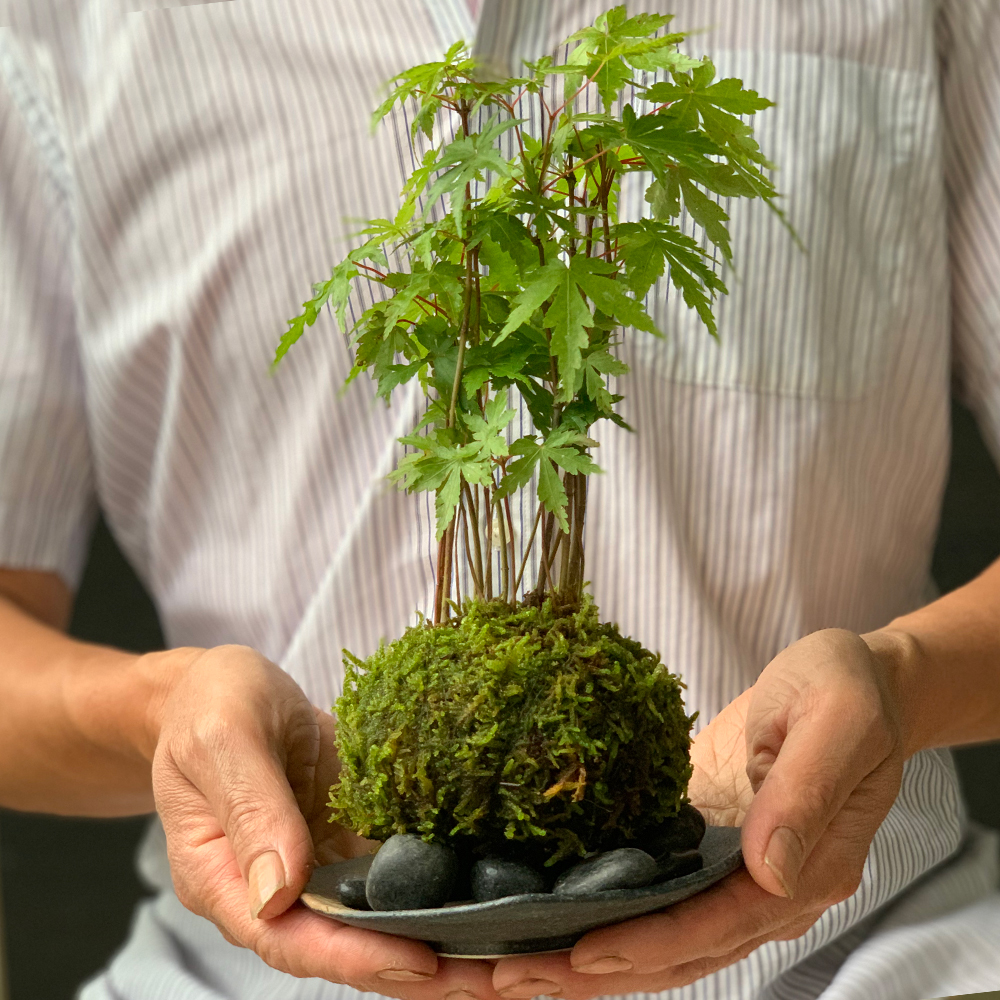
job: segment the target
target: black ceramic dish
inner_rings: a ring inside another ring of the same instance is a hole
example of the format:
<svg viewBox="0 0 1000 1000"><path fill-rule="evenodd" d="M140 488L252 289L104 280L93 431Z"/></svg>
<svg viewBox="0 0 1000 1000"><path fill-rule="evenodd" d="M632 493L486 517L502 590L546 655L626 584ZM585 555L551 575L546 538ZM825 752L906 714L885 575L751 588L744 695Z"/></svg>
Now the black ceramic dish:
<svg viewBox="0 0 1000 1000"><path fill-rule="evenodd" d="M339 903L336 892L339 865L335 864L316 869L301 899L311 910L350 925L428 942L435 951L446 957L494 958L568 949L588 931L662 909L702 891L742 865L739 828L709 826L700 847L704 862L701 870L669 881L639 889L613 890L571 897L540 893L512 896L483 903L460 903L432 909L375 912L351 909ZM341 863L357 869L357 861Z"/></svg>

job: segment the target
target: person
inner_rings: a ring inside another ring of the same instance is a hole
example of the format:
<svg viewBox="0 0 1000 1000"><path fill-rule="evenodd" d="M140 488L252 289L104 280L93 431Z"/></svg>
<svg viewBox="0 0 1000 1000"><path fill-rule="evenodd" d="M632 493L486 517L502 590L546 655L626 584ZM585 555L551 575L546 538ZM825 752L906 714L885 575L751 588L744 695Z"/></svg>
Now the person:
<svg viewBox="0 0 1000 1000"><path fill-rule="evenodd" d="M412 1000L661 993L673 1000L910 999L1000 986L997 837L967 823L947 744L998 736L998 570L933 603L928 568L947 466L949 391L953 372L996 454L1000 453L996 259L1000 256L1000 5L993 0L833 0L820 6L714 0L634 3L631 8L676 12L680 28L710 27L688 45L779 103L758 125L806 254L757 206L732 207L737 275L719 308L720 342L706 339L664 285L651 304L669 340L630 339L623 414L638 431L604 430L586 543L593 590L603 612L665 655L704 723L693 746L692 799L716 822L741 823L747 869L671 910L587 934L570 953L480 961L439 958L422 943L348 928L294 905L312 864L363 852L365 844L325 820L325 795L337 769L330 707L341 685L340 649L366 654L428 604L433 580L431 514L384 484L417 403L400 392L386 410L361 379L339 396L349 357L329 316L270 378L274 343L307 287L339 257L353 218L390 214L411 161L404 114L371 137L368 118L381 82L475 31L480 54L510 65L549 49L604 8L599 0L488 0L477 13L462 0L163 2L38 0L10 5L0 51L0 800L11 808L101 817L158 811L139 864L158 895L141 906L125 948L81 993L82 999L355 998L358 990ZM117 539L155 598L171 648L143 656L79 643L62 635L98 501ZM635 190L623 189L623 207L640 212Z"/></svg>

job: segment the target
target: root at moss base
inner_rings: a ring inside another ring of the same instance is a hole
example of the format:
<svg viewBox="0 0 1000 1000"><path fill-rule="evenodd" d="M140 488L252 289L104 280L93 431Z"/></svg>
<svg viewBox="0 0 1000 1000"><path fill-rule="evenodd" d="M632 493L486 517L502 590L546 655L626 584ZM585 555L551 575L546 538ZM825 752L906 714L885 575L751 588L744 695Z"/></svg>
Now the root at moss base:
<svg viewBox="0 0 1000 1000"><path fill-rule="evenodd" d="M600 623L596 606L587 597L578 607L554 608L550 599L540 605L468 602L459 616L439 625L418 624L362 662L346 652L346 691L336 704L341 777L330 793L336 819L365 837L383 840L396 833L412 833L474 853L513 851L552 863L567 857L629 845L665 824L687 799L691 718L684 713L681 683L654 654L621 633L615 624Z"/></svg>

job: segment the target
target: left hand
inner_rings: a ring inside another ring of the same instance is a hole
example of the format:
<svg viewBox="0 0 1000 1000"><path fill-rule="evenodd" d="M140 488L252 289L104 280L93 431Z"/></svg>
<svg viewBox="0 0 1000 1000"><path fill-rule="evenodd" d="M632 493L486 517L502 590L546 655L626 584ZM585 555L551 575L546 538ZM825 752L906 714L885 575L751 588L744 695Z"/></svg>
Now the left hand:
<svg viewBox="0 0 1000 1000"><path fill-rule="evenodd" d="M570 952L503 959L497 964L492 982L499 995L512 1000L543 994L581 1000L597 996L655 992L683 986L742 959L767 941L793 939L805 933L826 909L856 892L872 839L899 793L904 759L902 726L889 662L856 634L828 629L795 642L771 662L754 685L723 710L695 739L690 750L694 771L688 794L710 824L741 826L745 866L711 888L664 911L590 932Z"/></svg>
<svg viewBox="0 0 1000 1000"><path fill-rule="evenodd" d="M224 646L206 650L178 650L147 654L146 665L170 679L150 716L153 788L166 835L173 882L178 898L188 909L214 922L228 942L252 950L271 967L293 976L346 984L361 992L407 1000L497 1000L491 986L492 967L487 962L438 957L426 943L350 926L313 913L297 902L314 864L366 853L366 842L341 826L329 823L328 790L338 773L334 718L312 706L293 678L259 653L243 646Z"/></svg>

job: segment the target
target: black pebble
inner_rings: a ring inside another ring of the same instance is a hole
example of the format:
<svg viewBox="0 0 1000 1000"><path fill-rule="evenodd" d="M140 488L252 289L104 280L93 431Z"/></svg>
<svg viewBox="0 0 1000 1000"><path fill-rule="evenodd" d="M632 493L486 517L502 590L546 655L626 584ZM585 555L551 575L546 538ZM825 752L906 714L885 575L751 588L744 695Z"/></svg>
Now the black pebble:
<svg viewBox="0 0 1000 1000"><path fill-rule="evenodd" d="M366 895L366 879L361 876L348 876L339 879L336 888L338 898L342 905L361 910L371 910Z"/></svg>
<svg viewBox="0 0 1000 1000"><path fill-rule="evenodd" d="M581 894L616 889L627 889L640 888L650 884L657 878L658 872L657 864L649 854L635 848L622 848L602 854L577 864L559 877L552 891L556 894Z"/></svg>
<svg viewBox="0 0 1000 1000"><path fill-rule="evenodd" d="M547 892L546 880L542 875L523 863L505 859L490 857L476 862L472 869L471 879L472 895L477 902L483 902L520 894Z"/></svg>
<svg viewBox="0 0 1000 1000"><path fill-rule="evenodd" d="M657 882L668 881L701 870L704 863L701 853L695 849L668 854L661 858L657 864L658 869Z"/></svg>
<svg viewBox="0 0 1000 1000"><path fill-rule="evenodd" d="M388 839L375 856L367 877L366 898L372 909L383 911L439 907L450 900L458 880L458 861L455 852L443 845L426 843L418 835L398 834Z"/></svg>
<svg viewBox="0 0 1000 1000"><path fill-rule="evenodd" d="M660 830L644 839L643 848L657 860L669 854L695 849L699 846L706 830L706 823L701 813L690 804L683 804L676 818L666 821Z"/></svg>

